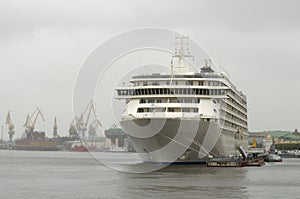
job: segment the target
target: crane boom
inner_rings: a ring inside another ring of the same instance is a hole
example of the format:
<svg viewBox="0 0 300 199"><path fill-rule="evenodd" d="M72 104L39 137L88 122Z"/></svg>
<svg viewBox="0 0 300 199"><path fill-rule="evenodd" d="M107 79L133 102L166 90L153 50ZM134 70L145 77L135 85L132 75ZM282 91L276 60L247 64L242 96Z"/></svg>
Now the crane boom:
<svg viewBox="0 0 300 199"><path fill-rule="evenodd" d="M44 117L42 113L38 107L35 112L36 114L35 119L33 121L32 125L31 125L34 129L35 125L35 124L39 115L40 115L43 121L45 121ZM32 119L31 117L30 119Z"/></svg>
<svg viewBox="0 0 300 199"><path fill-rule="evenodd" d="M29 128L31 125L30 115L28 114L26 118L26 121L24 125L22 126L25 127Z"/></svg>
<svg viewBox="0 0 300 199"><path fill-rule="evenodd" d="M34 112L32 113L34 114L29 115L29 114L27 115L25 124L22 126L25 127L25 132L30 133L28 132L33 132L33 131L35 127L35 125L39 116L41 117L43 121L45 121L44 117L42 113L39 108L36 108Z"/></svg>
<svg viewBox="0 0 300 199"><path fill-rule="evenodd" d="M94 104L93 102L90 106L90 107L87 118L85 123L84 124L86 129L90 116L92 111L93 111L94 117L96 117L95 106L94 108Z"/></svg>

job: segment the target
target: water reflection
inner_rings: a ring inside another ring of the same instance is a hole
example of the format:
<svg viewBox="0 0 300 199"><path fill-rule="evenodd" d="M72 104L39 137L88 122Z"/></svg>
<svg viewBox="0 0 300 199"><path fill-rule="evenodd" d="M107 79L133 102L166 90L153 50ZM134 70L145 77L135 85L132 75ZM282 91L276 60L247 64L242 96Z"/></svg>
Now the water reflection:
<svg viewBox="0 0 300 199"><path fill-rule="evenodd" d="M245 182L247 170L243 168L212 168L196 165L172 165L158 171L142 174L126 174L124 173L120 175L120 185L124 186L125 183L126 188L123 193L125 195L129 194L134 190L143 190L144 196L145 198L149 192L153 197L166 198L186 198L184 197L193 198L248 198L247 189L244 183Z"/></svg>

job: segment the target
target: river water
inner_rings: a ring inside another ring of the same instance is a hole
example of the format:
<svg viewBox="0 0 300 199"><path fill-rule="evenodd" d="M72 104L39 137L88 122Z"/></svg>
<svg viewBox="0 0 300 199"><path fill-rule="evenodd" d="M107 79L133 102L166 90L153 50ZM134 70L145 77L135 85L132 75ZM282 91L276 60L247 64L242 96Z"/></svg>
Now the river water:
<svg viewBox="0 0 300 199"><path fill-rule="evenodd" d="M66 152L42 152L20 151L8 151L2 150L0 153L0 199L85 199L120 198L207 198L280 198L284 199L293 198L300 198L300 159L284 159L284 163L268 163L262 167L226 168L209 168L197 165L176 165L167 167L160 170L142 174L126 173L117 171L101 164L97 161L88 153ZM105 153L102 157L113 156L122 156L125 154L111 153Z"/></svg>

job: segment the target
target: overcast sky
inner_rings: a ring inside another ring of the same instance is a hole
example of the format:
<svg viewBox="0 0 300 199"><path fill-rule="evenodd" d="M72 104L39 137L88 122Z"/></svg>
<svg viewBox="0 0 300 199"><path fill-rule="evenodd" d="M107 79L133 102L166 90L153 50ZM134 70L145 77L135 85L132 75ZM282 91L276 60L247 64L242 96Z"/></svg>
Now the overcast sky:
<svg viewBox="0 0 300 199"><path fill-rule="evenodd" d="M249 131L274 129L291 130L300 127L299 105L300 69L300 2L296 1L211 1L186 1L163 0L159 1L149 0L129 0L87 1L61 0L25 1L1 0L0 6L0 123L4 124L7 112L11 110L12 118L16 128L16 136L20 136L23 131L23 126L27 112L31 114L38 105L45 115L46 122L39 124L38 128L45 128L49 137L52 133L53 117L58 116L59 130L60 135L67 135L70 122L73 116L72 109L72 93L75 80L81 65L91 51L103 42L117 34L136 28L149 27L159 27L174 30L190 36L204 47L215 62L227 70L230 74L231 80L247 95L249 111Z"/></svg>

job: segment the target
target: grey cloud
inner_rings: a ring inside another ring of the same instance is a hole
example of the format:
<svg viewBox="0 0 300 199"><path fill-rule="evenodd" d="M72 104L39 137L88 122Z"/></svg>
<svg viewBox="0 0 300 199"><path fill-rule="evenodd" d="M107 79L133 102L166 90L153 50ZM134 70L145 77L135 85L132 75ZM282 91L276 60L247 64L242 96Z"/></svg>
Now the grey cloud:
<svg viewBox="0 0 300 199"><path fill-rule="evenodd" d="M0 86L2 99L0 106L1 123L9 108L13 110L13 116L19 137L22 131L22 125L27 112L31 112L38 105L43 106L47 117L47 131L51 132L52 118L56 112L59 118L60 130L62 134L67 134L68 125L72 118L71 101L72 87L81 64L92 49L105 40L123 31L140 27L151 26L167 28L188 34L204 46L215 61L231 73L231 77L238 87L247 94L249 102L249 119L250 129L258 130L274 128L291 129L299 127L298 111L300 107L297 103L300 81L298 77L300 60L298 53L300 49L300 22L299 1L275 1L271 0L259 1L240 1L236 0L220 1L211 0L207 1L190 0L184 1L167 0L163 1L118 0L106 1L74 1L70 0L56 1L25 1L1 0L0 6ZM278 111L287 118L277 116ZM267 118L266 115L275 115Z"/></svg>

